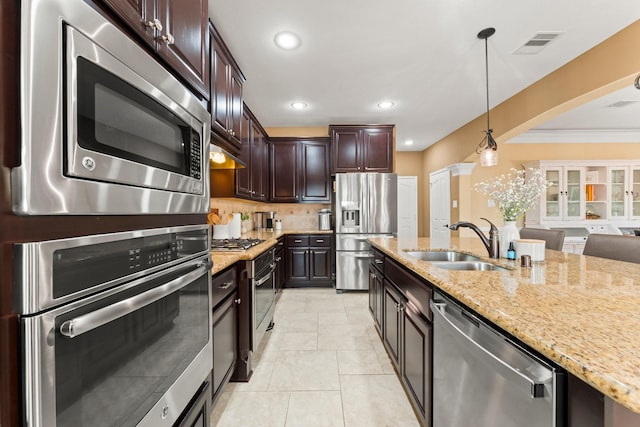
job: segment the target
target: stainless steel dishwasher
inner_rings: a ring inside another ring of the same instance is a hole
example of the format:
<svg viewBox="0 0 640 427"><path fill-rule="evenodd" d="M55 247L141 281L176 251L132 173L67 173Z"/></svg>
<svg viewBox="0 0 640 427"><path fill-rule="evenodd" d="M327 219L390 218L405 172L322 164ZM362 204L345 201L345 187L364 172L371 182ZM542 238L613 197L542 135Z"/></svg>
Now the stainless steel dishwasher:
<svg viewBox="0 0 640 427"><path fill-rule="evenodd" d="M552 366L519 345L441 293L436 292L431 303L434 330L433 347L433 427L543 427L561 427L566 425L565 404L566 372Z"/></svg>

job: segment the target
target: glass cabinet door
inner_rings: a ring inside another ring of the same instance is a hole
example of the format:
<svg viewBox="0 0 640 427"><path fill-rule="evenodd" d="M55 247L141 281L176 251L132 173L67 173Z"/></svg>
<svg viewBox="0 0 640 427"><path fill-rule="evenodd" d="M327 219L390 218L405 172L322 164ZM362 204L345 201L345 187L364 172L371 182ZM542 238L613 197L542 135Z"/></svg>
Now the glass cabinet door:
<svg viewBox="0 0 640 427"><path fill-rule="evenodd" d="M544 215L545 219L561 219L560 206L560 175L561 177L560 169L546 169L544 171L546 180L552 183L552 184L546 191L544 198Z"/></svg>
<svg viewBox="0 0 640 427"><path fill-rule="evenodd" d="M582 168L565 168L566 188L565 192L566 202L565 219L584 219L584 174Z"/></svg>
<svg viewBox="0 0 640 427"><path fill-rule="evenodd" d="M626 217L625 201L626 197L625 196L627 176L627 168L613 168L609 170L610 186L610 198L609 219L620 219Z"/></svg>
<svg viewBox="0 0 640 427"><path fill-rule="evenodd" d="M633 219L640 219L640 166L636 166L631 168L630 176L631 180L629 187L630 191L629 197L631 206L630 211L630 217Z"/></svg>

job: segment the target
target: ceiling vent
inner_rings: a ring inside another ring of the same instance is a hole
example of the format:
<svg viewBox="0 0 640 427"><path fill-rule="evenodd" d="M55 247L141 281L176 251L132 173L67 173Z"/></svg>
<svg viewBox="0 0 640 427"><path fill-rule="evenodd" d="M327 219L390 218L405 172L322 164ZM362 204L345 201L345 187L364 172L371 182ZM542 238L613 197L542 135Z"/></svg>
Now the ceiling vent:
<svg viewBox="0 0 640 427"><path fill-rule="evenodd" d="M551 42L557 39L563 32L539 32L535 34L520 47L513 52L513 54L520 55L530 55L537 54L543 49L548 46Z"/></svg>
<svg viewBox="0 0 640 427"><path fill-rule="evenodd" d="M625 107L638 102L639 101L627 100L625 101L619 101L612 104L606 106L606 108L620 108Z"/></svg>

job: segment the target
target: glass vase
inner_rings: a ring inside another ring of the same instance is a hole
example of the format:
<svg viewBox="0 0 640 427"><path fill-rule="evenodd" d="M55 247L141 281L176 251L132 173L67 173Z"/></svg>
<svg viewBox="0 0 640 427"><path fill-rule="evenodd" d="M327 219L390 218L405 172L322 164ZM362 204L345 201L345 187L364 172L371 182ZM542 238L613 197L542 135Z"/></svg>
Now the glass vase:
<svg viewBox="0 0 640 427"><path fill-rule="evenodd" d="M509 246L509 242L514 242L515 247L515 241L519 239L520 237L519 231L516 225L517 221L504 221L503 226L500 231L500 256L507 259L507 253Z"/></svg>

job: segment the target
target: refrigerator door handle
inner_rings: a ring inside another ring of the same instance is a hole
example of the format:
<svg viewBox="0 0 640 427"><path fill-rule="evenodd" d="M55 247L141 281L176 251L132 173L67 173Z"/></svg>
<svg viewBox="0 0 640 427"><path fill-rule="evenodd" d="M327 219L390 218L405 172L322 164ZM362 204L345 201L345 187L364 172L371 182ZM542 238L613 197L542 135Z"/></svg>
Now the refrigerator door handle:
<svg viewBox="0 0 640 427"><path fill-rule="evenodd" d="M340 252L339 255L343 257L349 257L361 259L369 258L373 258L373 254L372 254L368 252Z"/></svg>

